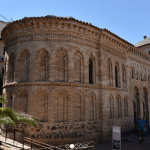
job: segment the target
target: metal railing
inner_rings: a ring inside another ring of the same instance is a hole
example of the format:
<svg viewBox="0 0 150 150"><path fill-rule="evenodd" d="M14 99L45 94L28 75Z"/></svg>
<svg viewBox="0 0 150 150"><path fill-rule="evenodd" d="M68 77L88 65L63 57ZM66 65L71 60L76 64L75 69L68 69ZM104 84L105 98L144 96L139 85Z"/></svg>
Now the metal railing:
<svg viewBox="0 0 150 150"><path fill-rule="evenodd" d="M30 138L26 138L26 136L23 140L23 150L24 150L24 146L25 140L29 145L30 143L30 148L33 149L34 147L32 146L36 145L34 146L38 146L39 150L70 150L68 149L73 150L81 150L89 148L94 148L91 150L95 150L95 142L93 141L81 143L72 144L68 144L59 146L54 146L47 144L34 140ZM70 145L75 146L71 148L70 149ZM93 145L88 145L91 144Z"/></svg>
<svg viewBox="0 0 150 150"><path fill-rule="evenodd" d="M7 140L8 131L9 133L11 129L13 133L13 145L14 145L16 137L16 131L22 133L22 141L23 143L24 133L24 129L19 129L18 127L14 127L7 125L5 125L5 128L1 127L2 130L5 130L5 144L6 142L6 138ZM2 131L1 130L1 132L2 132Z"/></svg>

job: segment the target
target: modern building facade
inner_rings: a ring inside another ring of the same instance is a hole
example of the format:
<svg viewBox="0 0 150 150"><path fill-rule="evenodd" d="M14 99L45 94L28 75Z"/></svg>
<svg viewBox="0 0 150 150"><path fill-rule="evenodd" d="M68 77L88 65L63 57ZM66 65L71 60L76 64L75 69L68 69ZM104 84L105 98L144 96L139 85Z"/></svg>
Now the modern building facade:
<svg viewBox="0 0 150 150"><path fill-rule="evenodd" d="M1 35L6 47L5 56L3 93L7 101L6 107L11 107L20 112L24 112L39 118L38 126L35 129L31 127L27 127L25 131L27 135L37 140L44 142L48 142L53 145L95 140L97 143L111 140L112 126L121 126L123 132L134 128L137 119L139 115L145 116L149 122L150 116L150 97L149 93L150 73L150 57L145 47L137 44L135 46L107 30L98 28L88 23L77 20L71 17L66 17L46 16L44 17L26 17L8 24L3 30Z"/></svg>

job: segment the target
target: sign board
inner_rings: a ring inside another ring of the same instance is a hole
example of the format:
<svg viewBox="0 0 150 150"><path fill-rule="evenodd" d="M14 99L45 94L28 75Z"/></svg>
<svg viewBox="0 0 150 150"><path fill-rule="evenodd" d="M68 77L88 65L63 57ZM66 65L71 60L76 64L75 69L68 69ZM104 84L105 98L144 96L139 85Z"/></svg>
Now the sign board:
<svg viewBox="0 0 150 150"><path fill-rule="evenodd" d="M112 150L121 150L121 127L117 126L113 126L112 129Z"/></svg>

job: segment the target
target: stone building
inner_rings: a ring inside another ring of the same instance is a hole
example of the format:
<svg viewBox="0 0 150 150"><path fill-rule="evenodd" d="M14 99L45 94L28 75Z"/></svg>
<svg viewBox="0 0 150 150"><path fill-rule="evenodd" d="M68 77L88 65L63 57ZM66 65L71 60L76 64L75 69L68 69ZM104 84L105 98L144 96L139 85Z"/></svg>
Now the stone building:
<svg viewBox="0 0 150 150"><path fill-rule="evenodd" d="M4 68L4 49L5 47L4 42L1 37L1 33L2 29L8 24L5 22L0 20L0 95L2 95L2 90L3 82ZM0 107L2 107L2 103L0 103Z"/></svg>
<svg viewBox="0 0 150 150"><path fill-rule="evenodd" d="M3 30L1 34L6 46L4 71L5 73L4 78L3 93L6 97L7 102L6 107L11 107L18 111L30 114L39 118L38 126L35 128L29 127L25 129L26 135L30 136L36 140L44 142L48 142L53 145L95 140L96 143L111 140L112 126L121 126L123 132L134 128L135 123L139 115L143 115L150 119L149 113L150 100L149 102L150 64L150 56L143 49L124 40L106 29L98 28L89 23L79 21L71 17L66 17L46 16L44 17L26 17L8 24Z"/></svg>
<svg viewBox="0 0 150 150"><path fill-rule="evenodd" d="M4 42L1 37L1 33L2 29L8 24L5 22L0 20L0 76L2 77L4 74L4 51L5 47Z"/></svg>

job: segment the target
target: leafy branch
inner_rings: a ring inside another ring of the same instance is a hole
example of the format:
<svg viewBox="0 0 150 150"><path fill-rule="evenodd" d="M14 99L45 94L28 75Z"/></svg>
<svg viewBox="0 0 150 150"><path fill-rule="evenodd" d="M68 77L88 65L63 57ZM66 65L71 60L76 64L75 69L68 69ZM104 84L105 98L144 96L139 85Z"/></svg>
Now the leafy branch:
<svg viewBox="0 0 150 150"><path fill-rule="evenodd" d="M35 119L35 117L22 113L22 114L17 112L11 108L0 108L0 127L1 125L5 125L5 124L14 126L18 124L20 122L25 122L32 126L36 127L36 123L37 119ZM3 103L4 105L5 101L5 97L1 95L0 96L0 103Z"/></svg>

